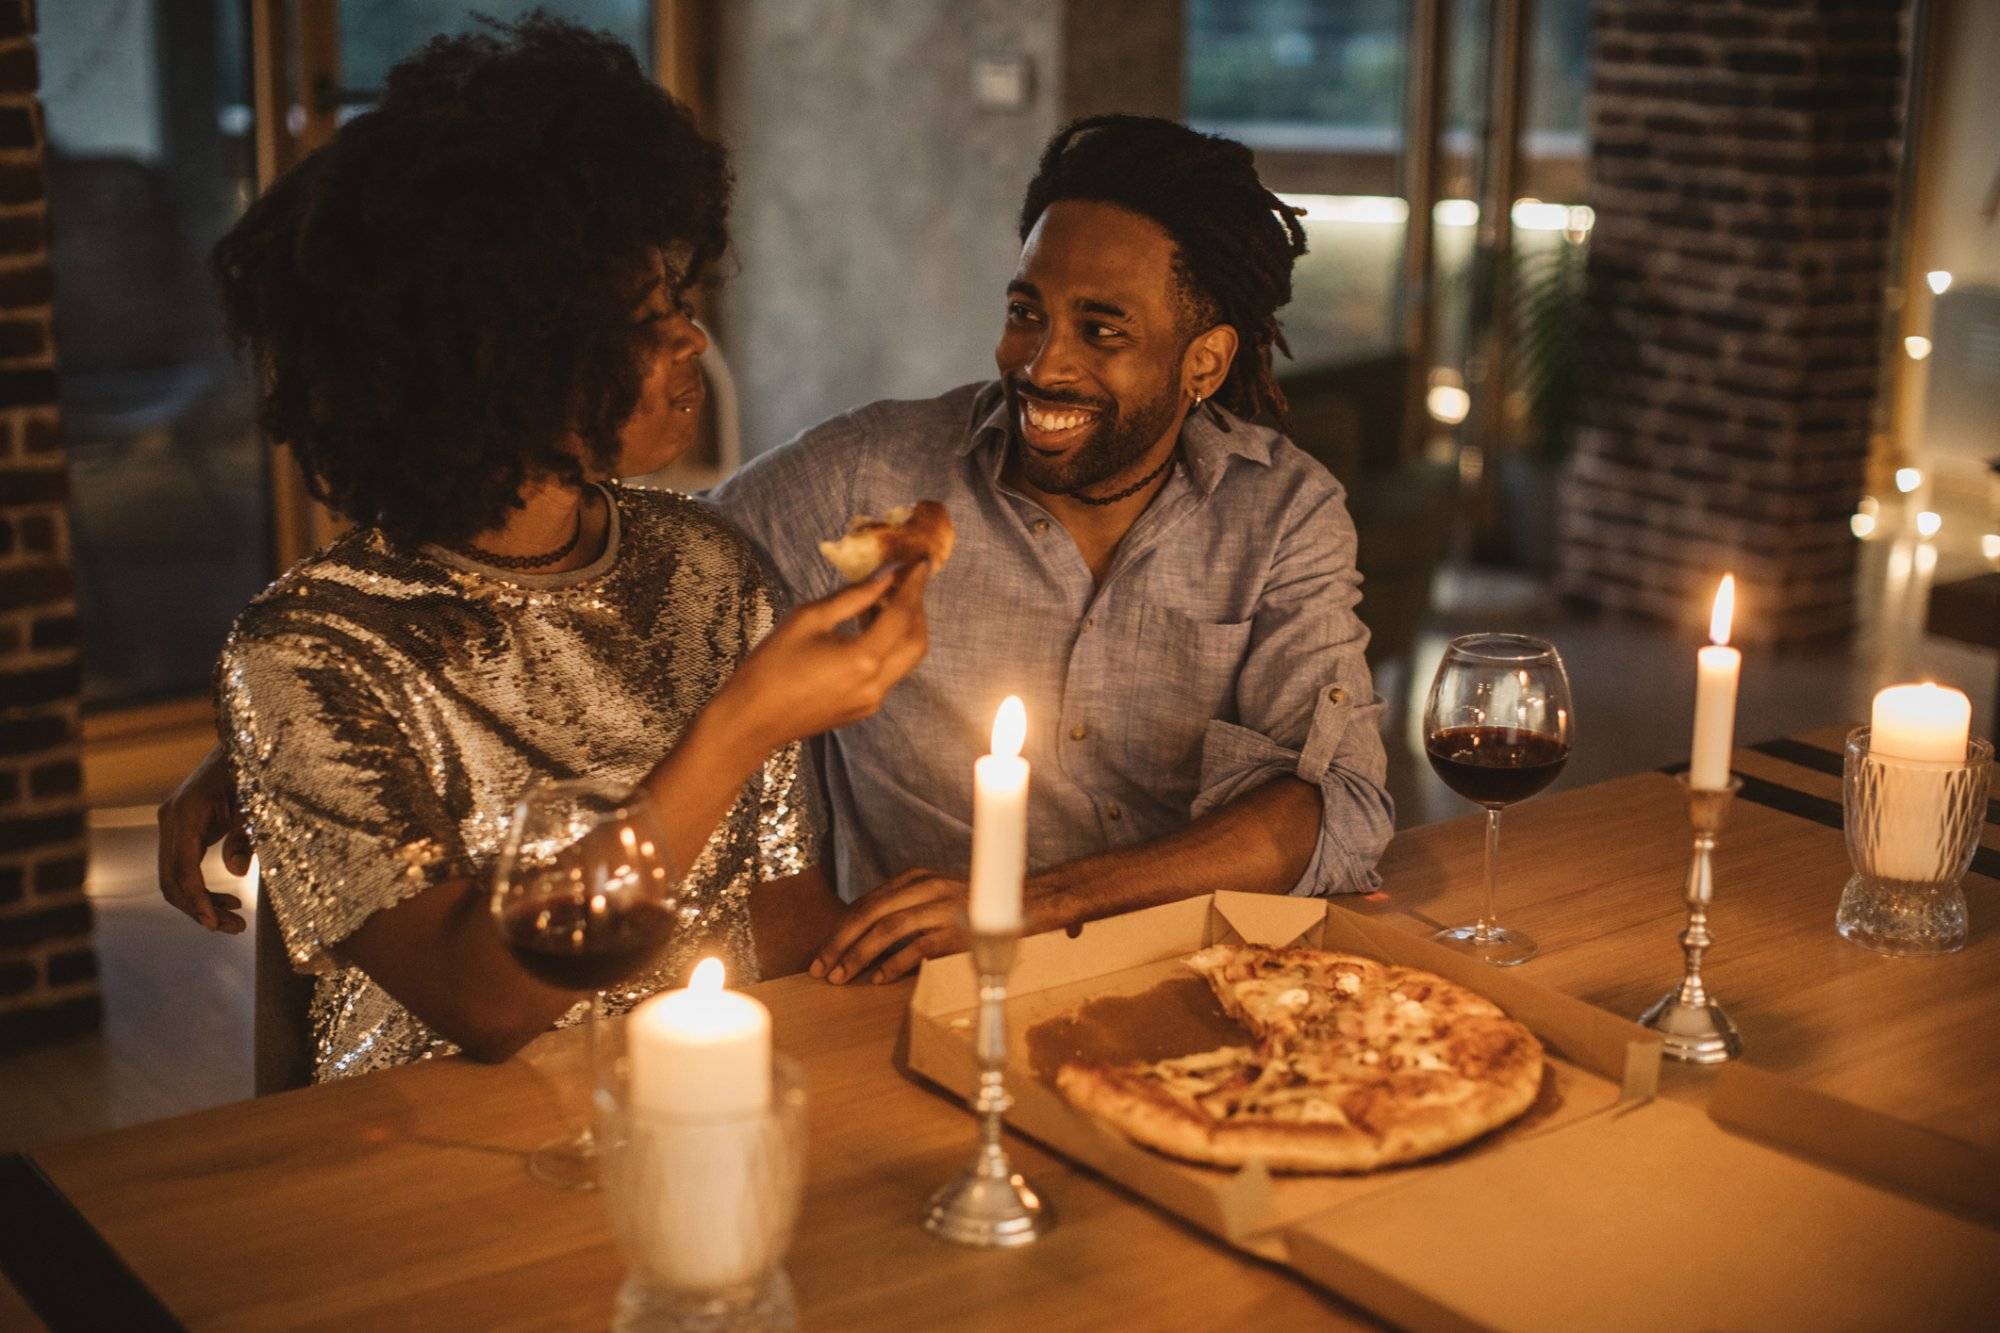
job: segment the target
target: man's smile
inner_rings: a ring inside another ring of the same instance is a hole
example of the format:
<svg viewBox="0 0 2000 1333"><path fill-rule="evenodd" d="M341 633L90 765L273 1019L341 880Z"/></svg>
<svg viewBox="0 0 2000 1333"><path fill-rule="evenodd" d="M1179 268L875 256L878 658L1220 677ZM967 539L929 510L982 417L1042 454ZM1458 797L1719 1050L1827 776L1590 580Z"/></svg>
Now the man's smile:
<svg viewBox="0 0 2000 1333"><path fill-rule="evenodd" d="M1039 401L1017 391L1018 419L1024 439L1036 452L1051 456L1059 454L1083 438L1102 415L1098 409L1069 404Z"/></svg>

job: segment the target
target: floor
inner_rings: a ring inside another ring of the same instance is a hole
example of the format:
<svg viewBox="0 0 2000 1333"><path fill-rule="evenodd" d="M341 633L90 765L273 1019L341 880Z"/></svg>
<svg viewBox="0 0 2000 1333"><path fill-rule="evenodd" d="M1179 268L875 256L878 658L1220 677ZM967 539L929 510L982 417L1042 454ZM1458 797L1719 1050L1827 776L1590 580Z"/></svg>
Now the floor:
<svg viewBox="0 0 2000 1333"><path fill-rule="evenodd" d="M99 912L99 946L108 1014L103 1032L84 1040L0 1058L0 1151L160 1118L250 1096L251 940L205 934L165 905L157 895L150 806L94 811L90 894ZM1579 737L1558 789L1686 759L1695 645L1656 626L1585 616L1563 608L1540 584L1523 576L1477 569L1448 569L1437 581L1432 616L1409 669L1387 673L1377 685L1390 700L1390 783L1405 827L1469 812L1427 769L1419 731L1424 693L1446 643L1455 633L1502 627L1549 637L1565 655L1576 694ZM1947 516L1946 533L1933 544L1885 537L1863 545L1860 630L1851 643L1811 652L1748 654L1743 668L1737 738L1744 743L1865 716L1874 690L1893 681L1926 678L1957 686L1973 699L1975 734L1992 734L1993 656L1922 634L1922 614L1930 583L1991 568L1978 546L1982 516ZM212 855L210 882L230 880ZM1895 514L1883 513L1884 532L1899 527Z"/></svg>

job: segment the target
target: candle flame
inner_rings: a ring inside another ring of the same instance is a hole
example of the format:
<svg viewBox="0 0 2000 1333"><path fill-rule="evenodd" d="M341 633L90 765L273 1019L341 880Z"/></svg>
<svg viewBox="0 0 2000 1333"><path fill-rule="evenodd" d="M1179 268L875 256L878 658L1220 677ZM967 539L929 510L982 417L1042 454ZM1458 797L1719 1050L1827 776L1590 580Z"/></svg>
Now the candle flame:
<svg viewBox="0 0 2000 1333"><path fill-rule="evenodd" d="M711 956L703 959L695 968L689 978L687 989L700 992L717 993L724 989L725 971L723 963L717 958Z"/></svg>
<svg viewBox="0 0 2000 1333"><path fill-rule="evenodd" d="M1019 697L1010 695L1003 702L996 713L991 740L991 753L998 757L1014 758L1020 755L1025 740L1026 724L1025 708Z"/></svg>
<svg viewBox="0 0 2000 1333"><path fill-rule="evenodd" d="M1711 643L1722 646L1728 642L1732 626L1735 595L1735 587L1733 574L1723 576L1714 599L1710 628Z"/></svg>

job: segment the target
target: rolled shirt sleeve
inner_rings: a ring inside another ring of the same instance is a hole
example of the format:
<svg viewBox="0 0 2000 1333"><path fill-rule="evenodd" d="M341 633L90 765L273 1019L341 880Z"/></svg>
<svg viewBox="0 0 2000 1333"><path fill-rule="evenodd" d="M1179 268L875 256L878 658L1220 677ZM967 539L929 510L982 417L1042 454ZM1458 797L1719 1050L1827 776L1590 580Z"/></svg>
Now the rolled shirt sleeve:
<svg viewBox="0 0 2000 1333"><path fill-rule="evenodd" d="M1211 720L1203 737L1200 784L1191 812L1196 818L1280 776L1296 776L1320 789L1322 813L1318 839L1309 863L1291 892L1308 897L1372 889L1381 883L1374 869L1394 830L1394 806L1386 788L1386 755L1379 731L1384 702L1376 696L1364 654L1369 634L1356 612L1361 596L1355 531L1338 484L1328 476L1303 489L1287 511L1238 675L1235 720Z"/></svg>

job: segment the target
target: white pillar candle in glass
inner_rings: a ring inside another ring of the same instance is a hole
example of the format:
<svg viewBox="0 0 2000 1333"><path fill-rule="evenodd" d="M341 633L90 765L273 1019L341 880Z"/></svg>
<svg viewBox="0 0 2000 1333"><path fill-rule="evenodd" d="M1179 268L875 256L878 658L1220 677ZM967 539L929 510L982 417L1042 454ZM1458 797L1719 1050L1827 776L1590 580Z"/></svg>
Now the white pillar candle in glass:
<svg viewBox="0 0 2000 1333"><path fill-rule="evenodd" d="M1893 758L1963 763L1966 757L1971 712L1968 697L1960 691L1930 683L1890 686L1875 695L1871 715L1870 753Z"/></svg>
<svg viewBox="0 0 2000 1333"><path fill-rule="evenodd" d="M631 1062L632 1102L650 1112L687 1117L728 1115L759 1111L769 1104L771 1092L771 1029L768 1009L749 995L723 988L724 970L720 961L709 957L696 966L686 988L662 993L636 1007L628 1021L627 1044Z"/></svg>
<svg viewBox="0 0 2000 1333"><path fill-rule="evenodd" d="M759 1193L751 1186L768 1167L767 1117L771 1096L771 1044L769 1011L754 998L723 988L723 965L713 957L698 964L686 988L657 995L635 1008L627 1021L629 1150L622 1155L619 1168L639 1174L618 1187L642 1191L639 1206L628 1210L635 1248L655 1278L686 1290L715 1290L753 1281L770 1261L771 1243Z"/></svg>
<svg viewBox="0 0 2000 1333"><path fill-rule="evenodd" d="M1026 736L1026 710L1018 697L1008 696L997 711L992 731L991 752L975 761L973 841L969 915L975 933L1006 933L1020 930L1026 853L1026 823L1030 766L1020 753Z"/></svg>
<svg viewBox="0 0 2000 1333"><path fill-rule="evenodd" d="M1729 785L1735 710L1741 659L1740 651L1728 645L1733 619L1734 575L1725 575L1718 588L1711 615L1711 644L1698 651L1698 674L1689 780L1690 787L1702 790L1721 790Z"/></svg>
<svg viewBox="0 0 2000 1333"><path fill-rule="evenodd" d="M1869 758L1884 761L1877 786L1875 853L1871 872L1881 878L1926 882L1938 876L1948 789L1948 773L1923 769L1922 763L1965 763L1970 725L1969 699L1958 690L1927 683L1888 687L1876 694L1871 712Z"/></svg>

